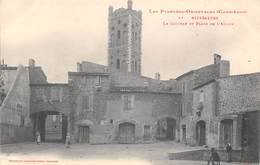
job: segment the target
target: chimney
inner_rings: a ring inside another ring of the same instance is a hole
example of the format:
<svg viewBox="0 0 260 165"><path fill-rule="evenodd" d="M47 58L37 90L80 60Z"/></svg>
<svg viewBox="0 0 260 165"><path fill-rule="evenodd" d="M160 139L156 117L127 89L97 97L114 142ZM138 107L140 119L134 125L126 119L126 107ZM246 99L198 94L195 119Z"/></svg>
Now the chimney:
<svg viewBox="0 0 260 165"><path fill-rule="evenodd" d="M214 54L214 64L219 64L221 60L221 56L217 54Z"/></svg>
<svg viewBox="0 0 260 165"><path fill-rule="evenodd" d="M133 4L132 0L128 0L127 5L128 5L128 9L132 10L132 6Z"/></svg>
<svg viewBox="0 0 260 165"><path fill-rule="evenodd" d="M158 72L156 73L155 74L155 78L156 80L160 80L160 73Z"/></svg>
<svg viewBox="0 0 260 165"><path fill-rule="evenodd" d="M33 59L29 59L29 67L35 67L35 60Z"/></svg>
<svg viewBox="0 0 260 165"><path fill-rule="evenodd" d="M82 65L79 61L77 64L77 72L82 72Z"/></svg>
<svg viewBox="0 0 260 165"><path fill-rule="evenodd" d="M109 6L109 14L110 16L113 12L113 7L111 6Z"/></svg>

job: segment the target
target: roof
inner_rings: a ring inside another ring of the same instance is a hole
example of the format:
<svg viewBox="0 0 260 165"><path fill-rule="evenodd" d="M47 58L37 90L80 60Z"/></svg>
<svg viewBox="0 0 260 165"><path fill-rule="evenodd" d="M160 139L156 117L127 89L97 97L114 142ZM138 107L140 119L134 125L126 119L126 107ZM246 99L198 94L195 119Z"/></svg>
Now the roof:
<svg viewBox="0 0 260 165"><path fill-rule="evenodd" d="M170 91L165 91L159 90L161 91L152 90L148 88L144 87L114 87L116 86L110 88L110 92L114 92L127 93L147 93L162 94L175 94L179 95L182 93L178 93Z"/></svg>
<svg viewBox="0 0 260 165"><path fill-rule="evenodd" d="M18 68L19 67L9 66L2 66L0 65L1 70L17 70Z"/></svg>
<svg viewBox="0 0 260 165"><path fill-rule="evenodd" d="M214 79L210 80L204 83L197 86L192 89L195 90L209 84L216 81L217 80Z"/></svg>
<svg viewBox="0 0 260 165"><path fill-rule="evenodd" d="M68 72L68 75L83 76L109 76L110 74L109 73L99 72Z"/></svg>
<svg viewBox="0 0 260 165"><path fill-rule="evenodd" d="M26 67L29 68L29 74L30 84L46 84L47 82L47 77L41 67L37 66L33 66L35 67Z"/></svg>
<svg viewBox="0 0 260 165"><path fill-rule="evenodd" d="M248 76L259 75L260 77L260 72L257 72L253 73L242 74L236 75L231 75L223 77L219 77L218 79L232 78L239 77L244 77Z"/></svg>
<svg viewBox="0 0 260 165"><path fill-rule="evenodd" d="M30 84L30 86L66 86L69 84L65 83L48 83L44 84Z"/></svg>
<svg viewBox="0 0 260 165"><path fill-rule="evenodd" d="M187 72L176 78L176 80L182 79L181 78L193 73L194 71L195 70L190 70L192 71Z"/></svg>

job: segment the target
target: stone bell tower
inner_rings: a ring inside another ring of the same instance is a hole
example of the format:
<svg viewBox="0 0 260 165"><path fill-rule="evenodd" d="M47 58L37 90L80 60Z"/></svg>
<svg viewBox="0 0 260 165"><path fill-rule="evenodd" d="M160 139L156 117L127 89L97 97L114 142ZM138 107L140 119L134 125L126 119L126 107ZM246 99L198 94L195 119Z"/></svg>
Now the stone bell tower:
<svg viewBox="0 0 260 165"><path fill-rule="evenodd" d="M141 76L141 45L142 23L142 11L137 11L132 9L133 5L132 0L128 0L127 4L127 8L121 8L114 10L112 6L109 7L108 26L108 66L111 72L115 71L126 72L130 72Z"/></svg>

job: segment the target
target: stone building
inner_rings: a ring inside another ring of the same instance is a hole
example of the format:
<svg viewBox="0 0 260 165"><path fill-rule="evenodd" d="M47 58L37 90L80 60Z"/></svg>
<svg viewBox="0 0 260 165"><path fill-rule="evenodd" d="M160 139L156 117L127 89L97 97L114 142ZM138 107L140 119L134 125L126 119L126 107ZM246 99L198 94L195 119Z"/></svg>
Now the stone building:
<svg viewBox="0 0 260 165"><path fill-rule="evenodd" d="M259 94L260 80L260 74L256 73L241 75L229 75L229 62L225 61L222 61L220 55L215 55L214 64L203 67L189 72L177 78L180 90L182 90L182 113L180 122L181 142L191 145L205 145L224 149L227 143L231 144L234 150L242 150L246 152L241 159L251 161L259 160L259 135L260 129L259 124L260 112L259 114L260 106Z"/></svg>
<svg viewBox="0 0 260 165"><path fill-rule="evenodd" d="M38 82L44 83L40 77L44 74L40 67L34 67L34 61L30 60L31 65L28 67L21 66L15 67L11 67L4 64L0 65L2 81L1 94L0 115L1 121L0 119L1 133L1 144L6 143L11 143L24 141L28 140L32 140L33 136L32 125L30 118L30 97L31 99L30 90L30 84Z"/></svg>
<svg viewBox="0 0 260 165"><path fill-rule="evenodd" d="M160 80L160 74L156 73L154 78L142 76L141 43L142 13L132 9L132 1L128 0L128 7L114 10L113 7L109 7L108 30L109 39L108 44L108 62L107 66L85 61L77 63L77 71L68 73L68 83L48 83L46 76L40 67L35 65L35 60L29 60L29 66L10 67L5 65L1 65L1 80L4 84L0 86L1 105L0 109L1 119L1 144L30 140L34 139L35 132L39 131L44 141L52 140L64 142L67 134L71 134L72 143L88 143L92 144L115 143L149 143L159 140L172 140L190 145L208 146L223 149L227 143L231 144L234 150L243 151L243 160L259 160L259 135L260 129L259 125L260 111L260 73L256 73L241 75L230 75L229 61L222 60L220 55L214 53L214 63L209 65L190 71L174 79L166 80Z"/></svg>

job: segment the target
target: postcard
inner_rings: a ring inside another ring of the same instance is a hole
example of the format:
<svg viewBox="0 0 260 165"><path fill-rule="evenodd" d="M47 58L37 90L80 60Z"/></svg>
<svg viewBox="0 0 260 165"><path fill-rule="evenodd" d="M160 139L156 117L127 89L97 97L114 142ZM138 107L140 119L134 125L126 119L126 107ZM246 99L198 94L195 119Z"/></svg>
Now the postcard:
<svg viewBox="0 0 260 165"><path fill-rule="evenodd" d="M138 164L142 165L175 164L259 164L260 104L260 28L259 11L260 2L256 0L195 0L149 0L21 0L1 0L0 67L0 136L0 165L44 164L53 165L86 164L92 165L101 164Z"/></svg>

